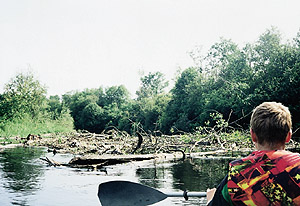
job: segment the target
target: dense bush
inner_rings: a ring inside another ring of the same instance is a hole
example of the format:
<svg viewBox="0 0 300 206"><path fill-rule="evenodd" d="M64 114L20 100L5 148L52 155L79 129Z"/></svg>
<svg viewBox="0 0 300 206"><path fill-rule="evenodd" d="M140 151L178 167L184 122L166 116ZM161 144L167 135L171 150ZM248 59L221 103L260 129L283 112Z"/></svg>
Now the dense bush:
<svg viewBox="0 0 300 206"><path fill-rule="evenodd" d="M169 92L164 91L168 84L161 72L150 73L141 77L141 85L136 93L137 99L130 99L128 90L123 86L114 86L106 88L88 89L66 93L63 97L53 96L46 98L46 88L34 79L32 74L19 74L6 85L4 93L0 95L0 134L11 135L19 133L7 131L13 131L13 126L28 123L45 125L50 122L54 124L63 122L70 131L74 120L75 129L83 129L99 133L107 129L113 128L133 133L137 130L143 130L148 133L161 132L167 134L199 131L203 125L213 127L215 123L211 119L211 114L220 114L232 128L247 128L251 112L259 103L266 101L278 101L289 107L292 113L294 128L299 128L300 122L300 31L292 41L283 42L280 34L275 28L271 28L262 34L256 42L240 47L230 40L223 39L212 45L207 54L203 55L199 50L192 52L191 57L195 60L195 65L185 69L177 76L174 86ZM55 130L44 128L39 132L50 132Z"/></svg>
<svg viewBox="0 0 300 206"><path fill-rule="evenodd" d="M61 132L68 132L73 130L73 119L69 113L69 109L62 104L58 96L54 96L47 99L45 86L41 85L39 81L34 78L33 74L30 73L26 74L19 74L13 79L6 84L4 93L1 95L0 102L0 136L26 136L31 133L37 134Z"/></svg>

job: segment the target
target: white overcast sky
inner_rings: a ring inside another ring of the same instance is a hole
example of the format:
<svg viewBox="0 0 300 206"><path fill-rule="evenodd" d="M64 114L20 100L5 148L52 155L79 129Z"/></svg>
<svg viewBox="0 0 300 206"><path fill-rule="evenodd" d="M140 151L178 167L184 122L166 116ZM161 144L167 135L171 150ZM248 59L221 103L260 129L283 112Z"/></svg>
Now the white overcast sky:
<svg viewBox="0 0 300 206"><path fill-rule="evenodd" d="M3 92L4 85L19 72L26 73L29 69L48 89L48 95L61 95L72 90L81 90L85 88L93 88L113 86L122 84L134 95L140 84L140 70L145 73L159 71L163 72L168 79L172 79L179 68L183 69L194 64L188 54L196 46L207 48L217 41L222 37L232 40L242 46L245 43L253 43L264 32L274 26L281 31L285 39L291 39L295 37L300 28L300 0L295 0L0 0L0 93Z"/></svg>

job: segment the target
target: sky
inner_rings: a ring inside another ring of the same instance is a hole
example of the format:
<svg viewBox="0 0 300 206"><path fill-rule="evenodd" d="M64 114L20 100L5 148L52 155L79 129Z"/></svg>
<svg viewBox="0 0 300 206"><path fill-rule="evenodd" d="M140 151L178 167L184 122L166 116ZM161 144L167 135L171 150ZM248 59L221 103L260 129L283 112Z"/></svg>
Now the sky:
<svg viewBox="0 0 300 206"><path fill-rule="evenodd" d="M246 43L254 43L262 33L274 26L278 28L284 39L291 39L295 37L300 28L300 0L294 0L0 0L0 93L4 92L4 85L19 73L32 72L39 81L47 87L47 95L61 95L71 91L81 91L86 88L94 88L124 85L133 96L140 86L140 77L149 73L159 71L165 74L171 85L177 71L195 65L189 54L189 52L201 46L204 53L213 44L219 41L221 37L229 39L242 46Z"/></svg>

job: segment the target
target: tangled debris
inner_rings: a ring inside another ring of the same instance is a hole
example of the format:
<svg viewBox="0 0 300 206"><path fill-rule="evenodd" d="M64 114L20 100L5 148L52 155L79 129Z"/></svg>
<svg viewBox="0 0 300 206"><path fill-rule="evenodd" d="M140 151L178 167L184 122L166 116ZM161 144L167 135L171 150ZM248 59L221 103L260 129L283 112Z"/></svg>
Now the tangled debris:
<svg viewBox="0 0 300 206"><path fill-rule="evenodd" d="M208 151L211 153L215 153L216 151L225 153L229 151L250 151L254 149L250 141L246 143L242 141L239 142L235 140L231 141L218 138L211 138L208 136L201 138L192 138L189 136L188 142L184 137L184 135L174 135L170 136L166 135L155 136L144 133L138 132L133 136L129 135L128 133L113 129L101 134L97 134L84 131L66 134L51 134L38 136L30 134L25 138L19 139L23 141L23 145L28 146L42 146L47 147L49 152L53 152L54 156L57 153L68 153L75 154L80 156L73 159L67 164L64 166L77 167L85 167L100 168L105 165L117 164L132 161L137 161L161 158L162 156L165 157L170 154L177 158L179 157L184 159L187 156L191 156L191 154L206 155ZM52 166L57 166L64 165L48 158L41 158ZM299 142L291 141L286 148L299 148Z"/></svg>
<svg viewBox="0 0 300 206"><path fill-rule="evenodd" d="M155 136L144 134L139 133L135 136L131 136L124 132L120 132L113 130L107 133L103 134L98 134L86 132L68 134L64 135L54 136L48 135L41 138L30 139L25 142L26 145L35 146L44 146L48 147L50 151L53 151L61 153L69 153L81 155L91 154L100 155L108 154L113 155L138 154L147 154L168 153L176 151L182 152L184 153L191 145L183 142L179 136Z"/></svg>
<svg viewBox="0 0 300 206"><path fill-rule="evenodd" d="M41 158L52 166L67 166L81 168L81 167L98 169L106 165L118 164L133 161L137 161L157 159L185 158L190 148L195 146L195 142L191 142L187 143L183 141L180 135L176 136L168 136L164 135L158 136L154 136L137 132L135 136L131 136L127 133L116 130L112 130L101 134L90 133L85 131L69 134L55 136L51 135L45 135L38 138L29 136L24 144L34 146L44 146L49 148L48 151L54 154L58 153L68 153L80 155L79 157L75 157L67 164L62 164L48 158Z"/></svg>

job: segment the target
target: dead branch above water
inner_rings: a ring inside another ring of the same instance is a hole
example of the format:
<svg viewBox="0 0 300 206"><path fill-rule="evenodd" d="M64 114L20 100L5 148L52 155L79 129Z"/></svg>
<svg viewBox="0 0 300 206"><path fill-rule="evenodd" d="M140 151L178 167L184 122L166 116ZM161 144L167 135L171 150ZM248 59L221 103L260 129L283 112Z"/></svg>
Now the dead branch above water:
<svg viewBox="0 0 300 206"><path fill-rule="evenodd" d="M77 167L83 167L100 168L107 165L117 164L132 161L148 160L146 158L155 159L157 154L171 154L176 152L180 152L181 158L190 157L192 153L222 150L225 151L230 150L228 151L240 150L244 148L250 150L254 147L248 142L222 139L220 134L211 133L208 135L196 136L192 134L176 135L169 136L165 135L156 136L144 133L137 133L137 136L132 136L125 132L121 132L117 130L110 130L105 133L99 134L86 132L82 133L74 133L66 135L53 136L49 137L43 137L27 140L25 145L44 146L48 147L50 152L57 153L68 153L81 155L81 157L73 160L64 166ZM49 159L42 159L52 166L64 165ZM298 143L292 140L290 147L298 147Z"/></svg>

